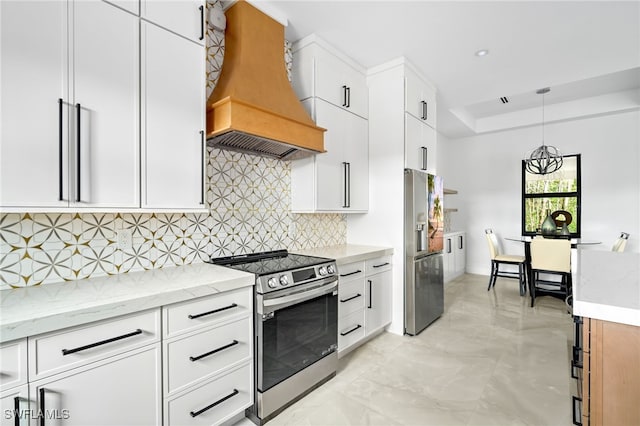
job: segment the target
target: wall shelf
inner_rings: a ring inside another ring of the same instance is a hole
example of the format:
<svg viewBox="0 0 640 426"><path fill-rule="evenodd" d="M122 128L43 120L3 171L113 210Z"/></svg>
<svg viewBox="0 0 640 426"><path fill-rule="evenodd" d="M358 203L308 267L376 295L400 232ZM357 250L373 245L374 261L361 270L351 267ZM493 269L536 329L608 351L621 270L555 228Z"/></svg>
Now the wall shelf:
<svg viewBox="0 0 640 426"><path fill-rule="evenodd" d="M456 190L451 189L445 188L444 187L443 192L445 195L448 194L456 194L459 192Z"/></svg>
<svg viewBox="0 0 640 426"><path fill-rule="evenodd" d="M456 208L446 208L445 207L444 212L456 212L459 210Z"/></svg>

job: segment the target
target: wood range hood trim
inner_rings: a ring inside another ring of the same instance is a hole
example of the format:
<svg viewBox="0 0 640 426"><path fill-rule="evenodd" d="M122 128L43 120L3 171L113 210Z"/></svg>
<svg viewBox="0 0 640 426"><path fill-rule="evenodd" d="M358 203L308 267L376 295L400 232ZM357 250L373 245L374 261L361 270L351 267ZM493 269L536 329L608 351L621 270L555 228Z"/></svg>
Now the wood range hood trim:
<svg viewBox="0 0 640 426"><path fill-rule="evenodd" d="M317 126L298 99L287 77L284 55L284 26L245 1L241 0L232 5L226 12L227 23L225 57L219 80L207 102L207 142L210 146L284 159L295 159L324 152L324 133L326 129Z"/></svg>

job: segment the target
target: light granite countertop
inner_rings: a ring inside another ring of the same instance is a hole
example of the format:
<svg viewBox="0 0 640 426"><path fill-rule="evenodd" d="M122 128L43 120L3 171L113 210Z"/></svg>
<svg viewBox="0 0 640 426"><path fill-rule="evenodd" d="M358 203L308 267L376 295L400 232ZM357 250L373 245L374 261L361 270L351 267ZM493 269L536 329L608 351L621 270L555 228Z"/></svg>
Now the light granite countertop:
<svg viewBox="0 0 640 426"><path fill-rule="evenodd" d="M292 250L292 252L308 255L331 258L336 260L337 265L342 265L354 262L362 261L382 256L393 254L393 248L387 247L370 246L350 244L345 244L301 250Z"/></svg>
<svg viewBox="0 0 640 426"><path fill-rule="evenodd" d="M577 257L577 278L573 285L573 314L575 315L631 325L640 326L640 253L618 253L609 251L579 250Z"/></svg>
<svg viewBox="0 0 640 426"><path fill-rule="evenodd" d="M256 277L252 274L209 264L204 263L144 271L15 289L0 291L0 343L24 337L153 308L165 305L254 285Z"/></svg>

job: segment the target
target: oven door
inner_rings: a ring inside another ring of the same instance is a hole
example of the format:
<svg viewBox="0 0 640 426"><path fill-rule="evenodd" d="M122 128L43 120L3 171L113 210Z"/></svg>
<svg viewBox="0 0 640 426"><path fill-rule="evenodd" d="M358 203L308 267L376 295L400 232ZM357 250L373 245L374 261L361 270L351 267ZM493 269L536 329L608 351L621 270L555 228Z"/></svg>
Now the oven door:
<svg viewBox="0 0 640 426"><path fill-rule="evenodd" d="M257 338L257 387L259 392L264 392L326 356L337 350L337 320L338 314L337 277L332 277L327 279L282 291L258 296L256 324Z"/></svg>

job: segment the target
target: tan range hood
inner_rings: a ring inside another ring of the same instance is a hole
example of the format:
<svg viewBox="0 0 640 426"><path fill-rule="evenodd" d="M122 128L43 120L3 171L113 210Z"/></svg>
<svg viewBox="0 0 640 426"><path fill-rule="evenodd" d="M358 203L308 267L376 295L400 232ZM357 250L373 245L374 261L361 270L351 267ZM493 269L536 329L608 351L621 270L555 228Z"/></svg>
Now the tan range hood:
<svg viewBox="0 0 640 426"><path fill-rule="evenodd" d="M219 80L207 102L207 144L213 147L233 150L283 159L295 159L324 152L323 136L325 129L316 126L298 99L287 77L284 58L284 26L245 1L239 0L226 11L225 56Z"/></svg>

